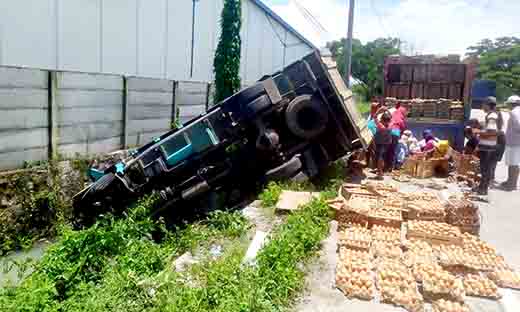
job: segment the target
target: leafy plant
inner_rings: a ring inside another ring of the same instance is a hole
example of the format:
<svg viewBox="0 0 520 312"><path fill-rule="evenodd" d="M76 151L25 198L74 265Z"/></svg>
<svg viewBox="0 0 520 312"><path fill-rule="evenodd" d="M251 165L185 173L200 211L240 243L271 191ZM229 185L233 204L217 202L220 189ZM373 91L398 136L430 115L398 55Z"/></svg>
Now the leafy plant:
<svg viewBox="0 0 520 312"><path fill-rule="evenodd" d="M241 47L240 28L241 30L241 0L225 0L221 16L221 32L219 42L216 51L214 60L215 88L214 103L217 103L230 96L240 89L241 85L239 73L240 69Z"/></svg>
<svg viewBox="0 0 520 312"><path fill-rule="evenodd" d="M479 59L477 78L492 80L497 83L497 96L498 100L502 101L513 94L520 93L520 38L514 37L501 37L494 40L485 39L473 46L468 47L468 55Z"/></svg>
<svg viewBox="0 0 520 312"><path fill-rule="evenodd" d="M270 182L264 190L260 195L259 197L261 201L263 206L267 208L274 207L278 201L280 196L282 192L282 187L278 184L275 182Z"/></svg>

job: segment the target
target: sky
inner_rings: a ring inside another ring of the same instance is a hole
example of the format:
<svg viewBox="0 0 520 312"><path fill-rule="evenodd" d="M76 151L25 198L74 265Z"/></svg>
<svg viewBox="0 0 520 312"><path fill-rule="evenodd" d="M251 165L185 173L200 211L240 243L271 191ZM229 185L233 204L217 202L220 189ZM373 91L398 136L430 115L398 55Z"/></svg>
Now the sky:
<svg viewBox="0 0 520 312"><path fill-rule="evenodd" d="M466 48L485 38L494 38L504 36L515 36L520 37L520 0L356 0L355 6L354 29L354 37L364 42L381 37L398 37L407 42L402 46L405 54L465 54ZM324 46L326 42L343 37L347 31L348 8L347 4L348 0L262 0L287 22L318 47ZM305 9L316 18L317 23L308 22L301 8Z"/></svg>

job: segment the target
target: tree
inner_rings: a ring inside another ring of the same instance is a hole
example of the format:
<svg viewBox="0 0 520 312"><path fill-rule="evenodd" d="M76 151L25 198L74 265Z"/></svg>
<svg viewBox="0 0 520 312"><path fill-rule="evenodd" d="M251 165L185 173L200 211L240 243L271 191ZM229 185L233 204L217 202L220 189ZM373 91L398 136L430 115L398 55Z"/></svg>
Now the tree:
<svg viewBox="0 0 520 312"><path fill-rule="evenodd" d="M515 37L501 37L494 40L486 39L480 41L477 45L469 47L467 55L479 58L479 62L477 78L482 79L486 79L495 81L497 85L497 98L502 101L513 93L520 94L520 39Z"/></svg>
<svg viewBox="0 0 520 312"><path fill-rule="evenodd" d="M380 38L363 45L359 39L353 39L352 66L352 76L364 82L364 91L362 95L368 100L374 96L382 93L383 81L383 76L384 58L387 56L401 53L400 48L401 39L395 38ZM334 41L326 44L336 61L340 72L345 73L345 59L344 54L345 38L338 41Z"/></svg>
<svg viewBox="0 0 520 312"><path fill-rule="evenodd" d="M240 89L241 83L239 73L240 69L241 47L240 28L241 30L241 0L225 0L221 16L221 32L218 45L216 51L214 61L215 87L214 102L217 103L232 95Z"/></svg>
<svg viewBox="0 0 520 312"><path fill-rule="evenodd" d="M488 39L484 39L479 42L475 45L467 48L468 52L466 53L468 57L481 57L483 54L499 50L504 49L520 44L520 38L514 37L499 37L494 40Z"/></svg>

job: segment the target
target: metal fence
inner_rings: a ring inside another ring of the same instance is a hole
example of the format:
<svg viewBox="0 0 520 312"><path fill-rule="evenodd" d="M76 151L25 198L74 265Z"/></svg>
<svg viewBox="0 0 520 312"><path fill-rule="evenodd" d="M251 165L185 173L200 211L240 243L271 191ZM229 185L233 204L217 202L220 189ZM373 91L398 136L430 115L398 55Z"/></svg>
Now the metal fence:
<svg viewBox="0 0 520 312"><path fill-rule="evenodd" d="M211 84L206 82L180 81L76 72L51 71L14 67L0 67L0 170L21 168L27 162L44 161L53 155L72 157L76 155L93 155L142 144L154 137L169 130L177 115L178 109L180 121L184 122L205 112L211 104Z"/></svg>

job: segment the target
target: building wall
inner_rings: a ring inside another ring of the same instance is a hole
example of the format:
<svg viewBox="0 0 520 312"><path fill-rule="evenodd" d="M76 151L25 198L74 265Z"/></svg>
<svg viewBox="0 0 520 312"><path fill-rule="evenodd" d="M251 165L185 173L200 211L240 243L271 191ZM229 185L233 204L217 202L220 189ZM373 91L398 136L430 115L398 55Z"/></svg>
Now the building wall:
<svg viewBox="0 0 520 312"><path fill-rule="evenodd" d="M191 66L191 50L192 0L20 0L12 1L2 0L3 7L0 11L0 65L7 65L47 69L119 74L178 80L211 81L213 56L218 42L220 13L223 6L223 0L200 0L196 2L193 70ZM310 52L312 48L272 18L252 1L243 1L243 20L242 37L243 45L241 74L244 84L250 84L262 76L273 72Z"/></svg>

